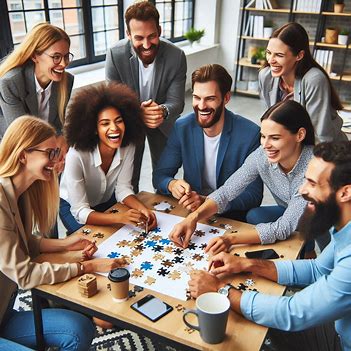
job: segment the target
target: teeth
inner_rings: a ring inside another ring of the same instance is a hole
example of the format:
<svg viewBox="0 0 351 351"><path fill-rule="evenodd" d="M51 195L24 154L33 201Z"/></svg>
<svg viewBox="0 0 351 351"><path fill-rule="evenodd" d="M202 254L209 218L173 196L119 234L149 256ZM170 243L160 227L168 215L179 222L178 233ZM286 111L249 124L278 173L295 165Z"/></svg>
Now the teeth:
<svg viewBox="0 0 351 351"><path fill-rule="evenodd" d="M53 70L55 73L59 73L60 74L64 72L64 70L53 69Z"/></svg>
<svg viewBox="0 0 351 351"><path fill-rule="evenodd" d="M108 138L112 138L113 139L121 137L120 136L120 134L112 134L108 135Z"/></svg>
<svg viewBox="0 0 351 351"><path fill-rule="evenodd" d="M211 114L210 110L209 112L198 112L202 115L207 115Z"/></svg>

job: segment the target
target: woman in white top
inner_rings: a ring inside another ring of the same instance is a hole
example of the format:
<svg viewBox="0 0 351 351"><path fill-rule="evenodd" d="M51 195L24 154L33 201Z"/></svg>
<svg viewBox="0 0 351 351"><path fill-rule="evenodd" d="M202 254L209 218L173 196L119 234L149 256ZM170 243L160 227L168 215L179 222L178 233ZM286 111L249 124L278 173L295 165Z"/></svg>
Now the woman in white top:
<svg viewBox="0 0 351 351"><path fill-rule="evenodd" d="M77 230L85 224L100 225L110 225L121 223L135 225L139 223L148 221L149 228L153 228L156 224L155 214L144 206L134 195L131 184L134 157L135 143L141 139L142 126L141 119L141 110L135 93L125 85L114 83L96 85L83 89L75 95L69 108L64 129L65 136L70 147L66 157L66 165L62 176L60 188L60 217L69 234ZM117 202L122 202L131 209L123 213L112 211L105 213L104 212Z"/></svg>

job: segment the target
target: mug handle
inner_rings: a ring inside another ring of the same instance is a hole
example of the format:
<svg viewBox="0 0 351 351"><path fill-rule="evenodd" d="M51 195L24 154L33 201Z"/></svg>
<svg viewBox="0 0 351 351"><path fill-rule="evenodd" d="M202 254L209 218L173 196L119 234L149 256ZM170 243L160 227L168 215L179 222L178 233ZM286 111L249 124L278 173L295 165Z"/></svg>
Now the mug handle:
<svg viewBox="0 0 351 351"><path fill-rule="evenodd" d="M196 326L191 324L186 320L186 316L189 314L193 314L197 316L198 318L198 314L196 310L189 309L188 311L188 309L184 311L183 318L184 323L190 328L194 329L198 331L200 331L200 330L199 326Z"/></svg>

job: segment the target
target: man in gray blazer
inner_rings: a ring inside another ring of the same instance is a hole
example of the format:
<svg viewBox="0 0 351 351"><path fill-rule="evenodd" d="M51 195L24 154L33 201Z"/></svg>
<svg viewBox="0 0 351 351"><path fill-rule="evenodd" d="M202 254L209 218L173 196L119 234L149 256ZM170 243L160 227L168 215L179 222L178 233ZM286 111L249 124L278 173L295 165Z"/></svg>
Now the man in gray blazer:
<svg viewBox="0 0 351 351"><path fill-rule="evenodd" d="M183 110L184 106L184 99L186 75L186 59L183 51L165 39L160 38L161 30L159 23L159 13L153 4L149 2L140 2L130 6L127 10L125 16L128 38L120 41L113 47L108 50L106 56L106 80L111 81L117 81L128 85L138 94L143 112L143 121L145 125L145 131L150 147L153 168L154 170L165 145L170 132L175 121ZM134 169L132 183L135 192L139 192L139 182L142 159L145 142L145 138L136 148L134 162Z"/></svg>

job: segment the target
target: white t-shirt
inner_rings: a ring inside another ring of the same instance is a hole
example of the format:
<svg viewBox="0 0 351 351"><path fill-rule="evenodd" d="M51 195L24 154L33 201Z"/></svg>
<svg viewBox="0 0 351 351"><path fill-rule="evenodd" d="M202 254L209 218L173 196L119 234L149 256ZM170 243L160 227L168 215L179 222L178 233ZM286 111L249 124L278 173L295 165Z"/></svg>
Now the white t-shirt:
<svg viewBox="0 0 351 351"><path fill-rule="evenodd" d="M35 75L34 73L34 75L36 88L37 99L38 103L38 114L43 120L48 121L49 119L49 100L51 95L52 81L49 84L46 88L47 89L43 89L40 85Z"/></svg>
<svg viewBox="0 0 351 351"><path fill-rule="evenodd" d="M213 191L217 189L216 176L216 168L217 156L218 152L221 133L216 136L212 137L207 136L205 132L203 132L204 138L204 160L203 183L203 195L207 195Z"/></svg>
<svg viewBox="0 0 351 351"><path fill-rule="evenodd" d="M78 151L71 147L66 155L64 172L63 172L60 184L60 197L68 202L71 206L71 212L77 221L82 224L85 224L89 214L94 210L90 208L109 200L114 192L117 202L120 202L128 196L134 194L131 184L133 169L134 154L135 148L133 144L119 149L118 148L106 175L101 168L102 161L98 146L93 152L86 152Z"/></svg>
<svg viewBox="0 0 351 351"><path fill-rule="evenodd" d="M153 83L154 77L154 73L155 61L150 64L146 67L144 65L142 61L138 58L139 64L139 82L140 100L141 102L150 99L151 95L151 90Z"/></svg>

